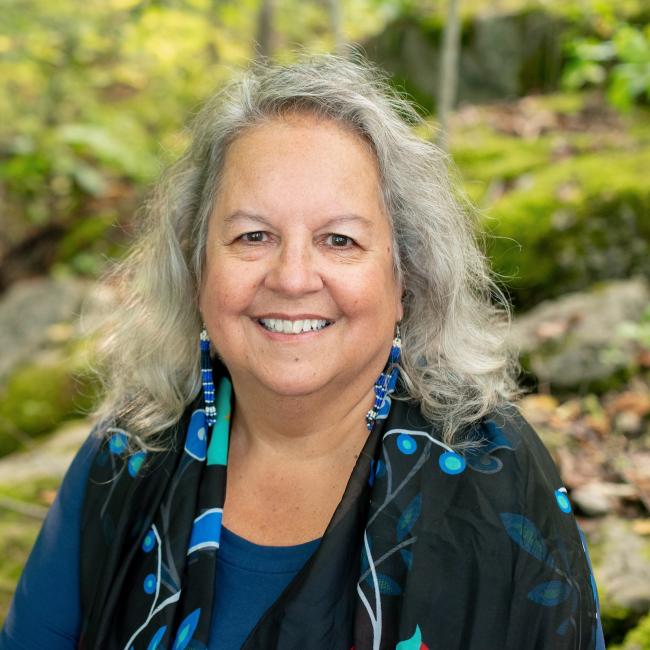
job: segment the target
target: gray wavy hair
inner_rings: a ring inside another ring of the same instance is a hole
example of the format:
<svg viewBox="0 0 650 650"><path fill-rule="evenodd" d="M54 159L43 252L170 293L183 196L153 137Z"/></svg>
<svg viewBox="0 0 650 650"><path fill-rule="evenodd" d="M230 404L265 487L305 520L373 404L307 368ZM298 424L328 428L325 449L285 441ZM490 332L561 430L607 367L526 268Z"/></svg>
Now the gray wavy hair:
<svg viewBox="0 0 650 650"><path fill-rule="evenodd" d="M118 284L121 303L109 320L100 350L100 368L106 394L98 414L115 419L137 436L145 447L165 447L161 434L178 419L201 388L198 343L201 326L198 297L205 257L206 234L228 146L245 130L289 112L306 111L352 129L370 144L378 162L386 211L392 224L395 272L404 287L402 333L402 379L409 397L419 402L424 416L440 425L445 443L462 447L462 431L516 394L515 363L505 347L509 307L492 279L486 260L477 244L472 212L462 207L450 182L445 153L413 132L421 120L409 102L394 90L378 70L357 55L352 60L321 54L287 65L256 64L210 99L193 120L191 144L184 155L166 171L145 207L143 227L130 254L110 273L107 281Z"/></svg>

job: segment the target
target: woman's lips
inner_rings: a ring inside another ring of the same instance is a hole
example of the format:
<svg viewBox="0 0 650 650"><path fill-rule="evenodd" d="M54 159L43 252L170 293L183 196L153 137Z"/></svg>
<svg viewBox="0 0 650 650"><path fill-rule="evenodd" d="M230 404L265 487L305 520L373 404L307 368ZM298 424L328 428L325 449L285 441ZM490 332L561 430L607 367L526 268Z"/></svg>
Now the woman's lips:
<svg viewBox="0 0 650 650"><path fill-rule="evenodd" d="M297 318L293 319L270 317L264 317L255 319L267 332L291 335L296 335L311 332L317 332L331 325L333 321L322 318Z"/></svg>

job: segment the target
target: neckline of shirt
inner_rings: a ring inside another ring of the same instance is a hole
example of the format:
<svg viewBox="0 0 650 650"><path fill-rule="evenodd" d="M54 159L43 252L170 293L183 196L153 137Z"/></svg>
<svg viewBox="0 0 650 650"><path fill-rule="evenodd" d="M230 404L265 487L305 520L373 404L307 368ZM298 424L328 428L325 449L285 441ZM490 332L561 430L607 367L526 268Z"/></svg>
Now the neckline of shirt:
<svg viewBox="0 0 650 650"><path fill-rule="evenodd" d="M222 526L219 553L219 560L238 568L269 573L281 573L294 572L300 569L315 551L321 542L320 538L296 545L286 546L271 546L256 544L238 535L229 529Z"/></svg>

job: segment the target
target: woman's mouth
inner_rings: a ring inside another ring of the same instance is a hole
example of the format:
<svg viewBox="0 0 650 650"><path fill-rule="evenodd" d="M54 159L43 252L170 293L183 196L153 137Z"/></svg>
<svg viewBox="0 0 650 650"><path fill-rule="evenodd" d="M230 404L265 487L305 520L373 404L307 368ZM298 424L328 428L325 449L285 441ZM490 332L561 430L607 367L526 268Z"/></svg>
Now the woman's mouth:
<svg viewBox="0 0 650 650"><path fill-rule="evenodd" d="M306 319L290 320L271 318L261 318L256 321L268 331L286 334L299 334L307 332L322 330L332 324L332 321L321 319Z"/></svg>

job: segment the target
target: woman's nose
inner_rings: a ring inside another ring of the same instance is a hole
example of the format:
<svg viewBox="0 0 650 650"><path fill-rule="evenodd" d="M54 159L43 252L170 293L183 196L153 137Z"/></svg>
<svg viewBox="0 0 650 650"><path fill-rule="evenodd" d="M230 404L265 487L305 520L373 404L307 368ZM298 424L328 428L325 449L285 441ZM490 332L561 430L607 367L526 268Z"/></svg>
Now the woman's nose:
<svg viewBox="0 0 650 650"><path fill-rule="evenodd" d="M266 287L289 296L296 296L320 290L323 286L321 274L318 264L317 254L310 245L295 242L281 245L274 256L271 267L266 277Z"/></svg>

